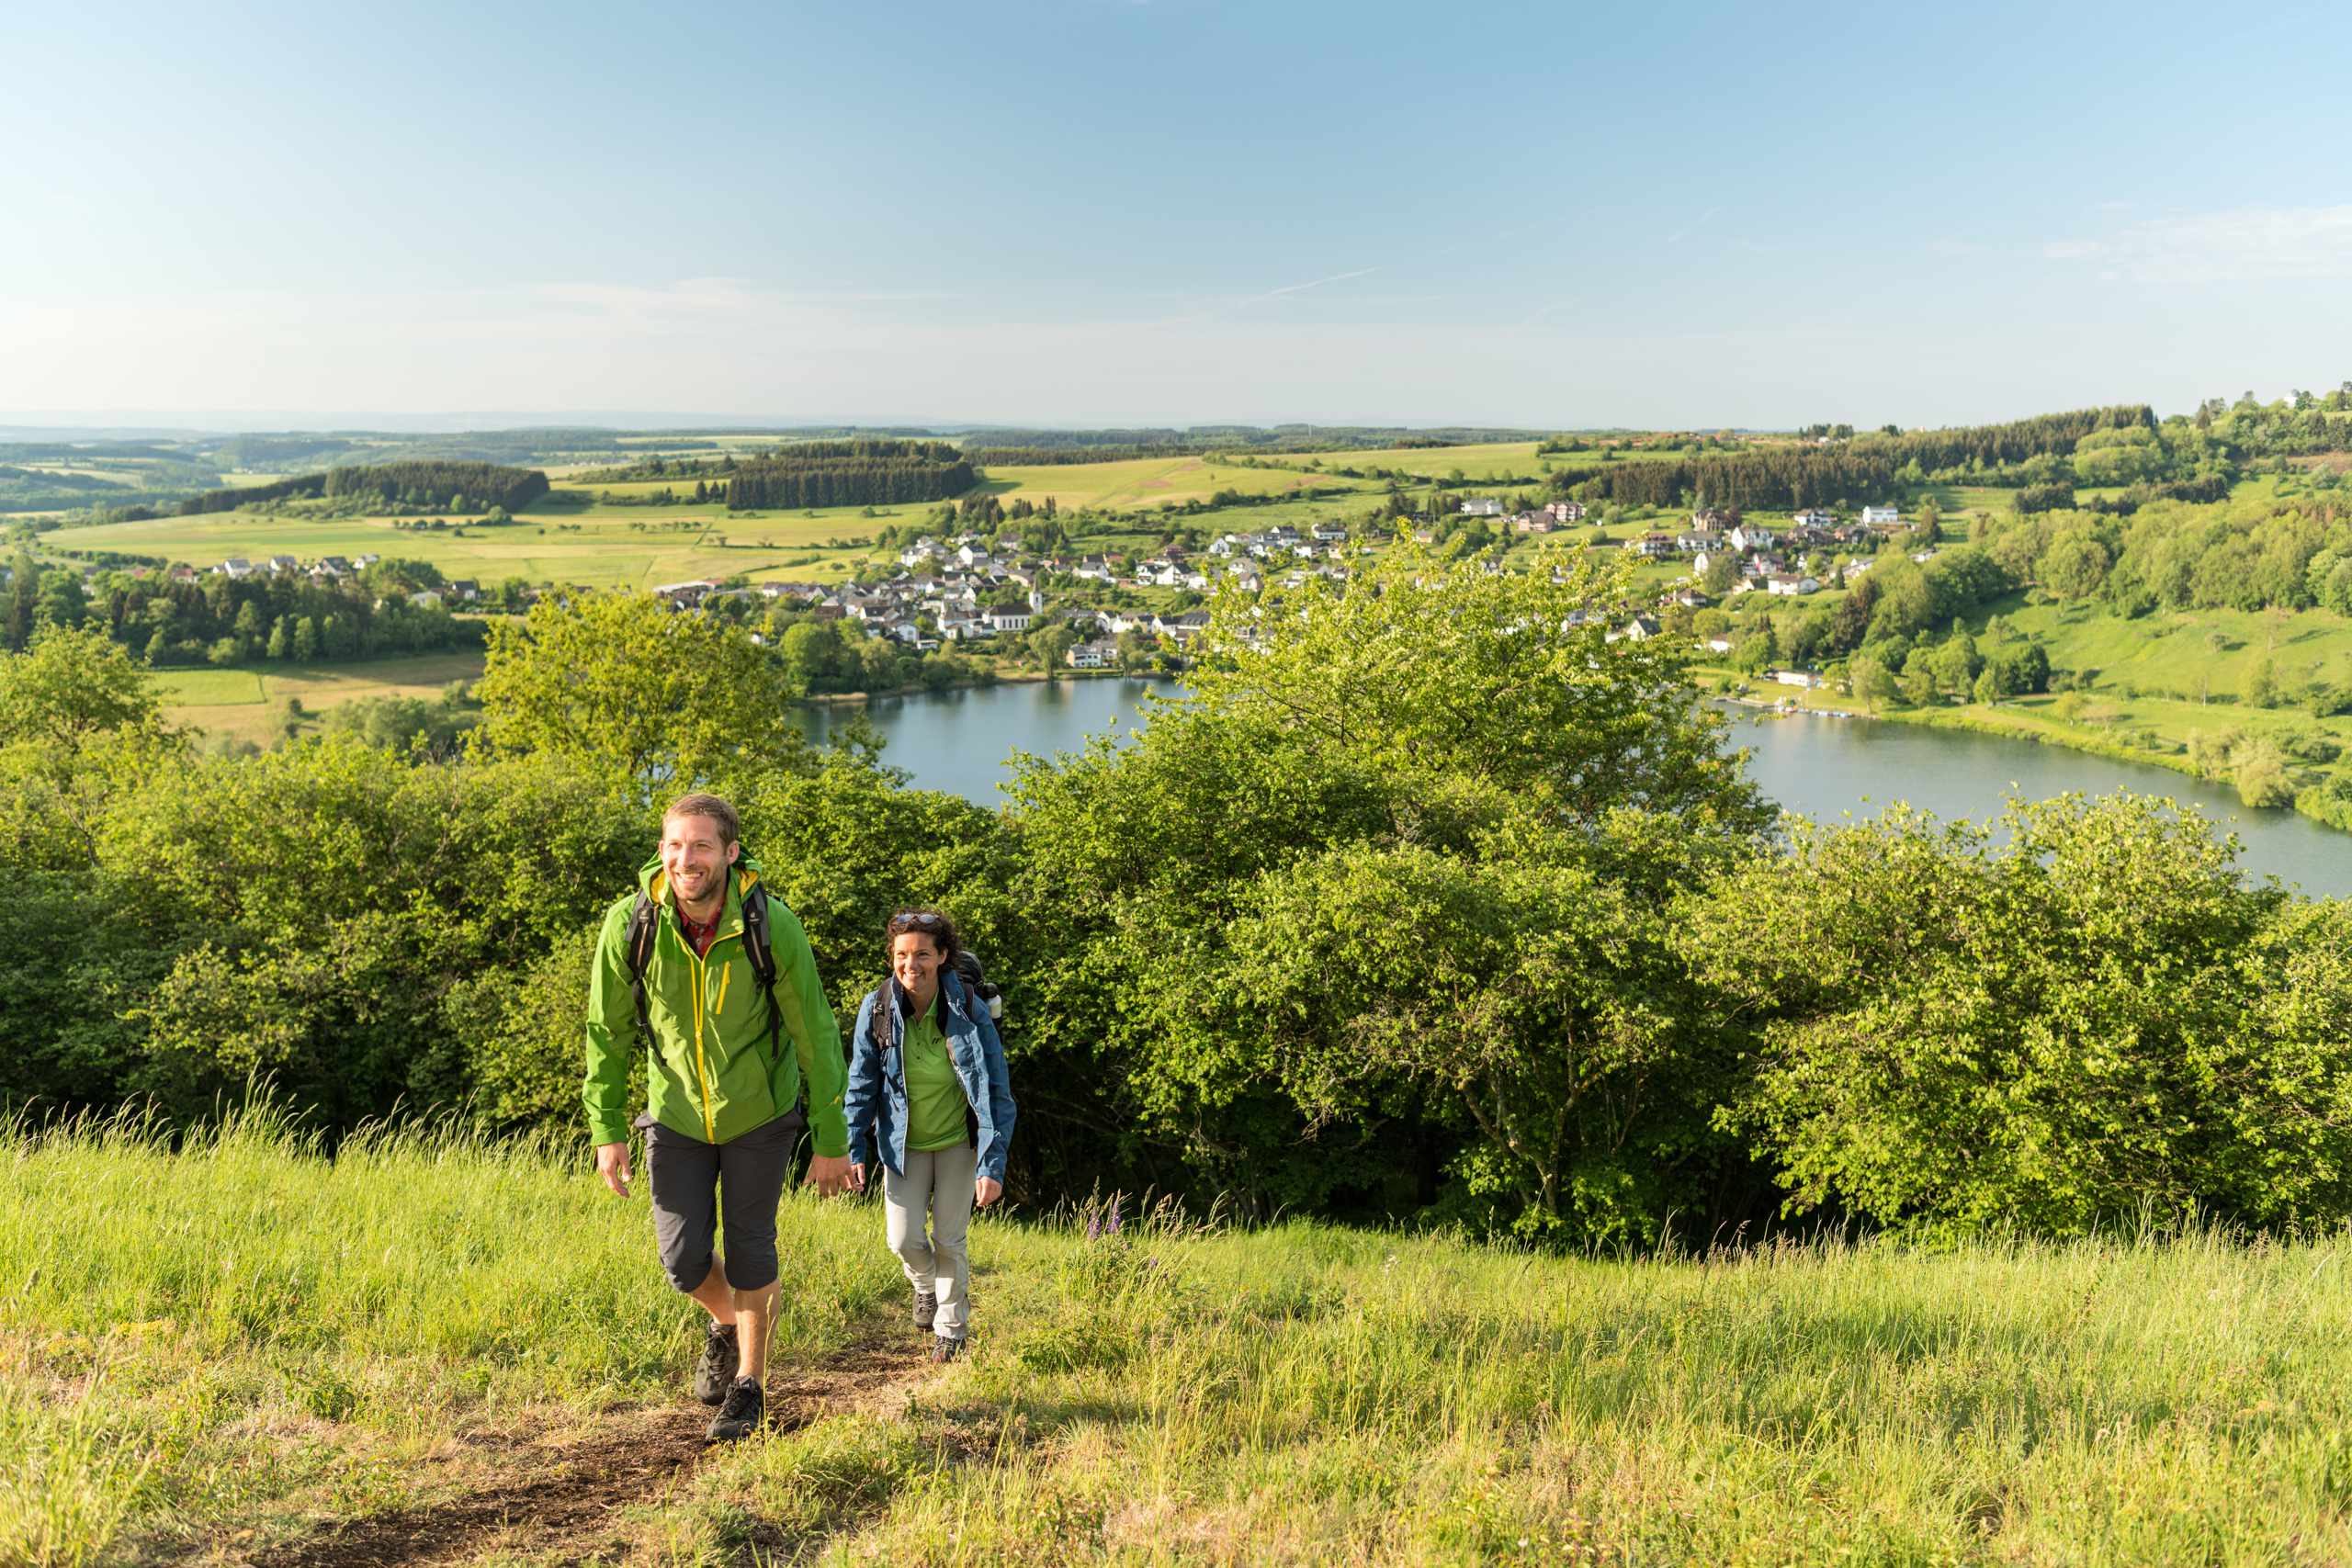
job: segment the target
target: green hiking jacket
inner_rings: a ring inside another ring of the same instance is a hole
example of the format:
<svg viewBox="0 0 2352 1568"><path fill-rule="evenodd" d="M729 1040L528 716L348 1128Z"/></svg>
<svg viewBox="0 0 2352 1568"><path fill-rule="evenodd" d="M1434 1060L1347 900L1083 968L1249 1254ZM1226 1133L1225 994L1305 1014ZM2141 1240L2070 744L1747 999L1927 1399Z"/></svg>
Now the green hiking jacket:
<svg viewBox="0 0 2352 1568"><path fill-rule="evenodd" d="M680 931L659 858L640 869L640 886L662 909L645 977L651 1040L648 1078L650 1111L664 1127L706 1143L725 1143L792 1109L806 1080L808 1115L817 1156L840 1157L848 1152L843 1101L845 1069L836 1019L821 987L805 931L792 911L771 895L767 922L776 969L775 996L788 1051L772 1052L764 1001L744 945L741 896L759 877L759 864L746 856L734 867L716 937L707 955L698 959ZM624 1143L630 1134L627 1080L639 1030L625 949L635 894L613 903L604 920L590 979L586 1022L584 1100L594 1143Z"/></svg>

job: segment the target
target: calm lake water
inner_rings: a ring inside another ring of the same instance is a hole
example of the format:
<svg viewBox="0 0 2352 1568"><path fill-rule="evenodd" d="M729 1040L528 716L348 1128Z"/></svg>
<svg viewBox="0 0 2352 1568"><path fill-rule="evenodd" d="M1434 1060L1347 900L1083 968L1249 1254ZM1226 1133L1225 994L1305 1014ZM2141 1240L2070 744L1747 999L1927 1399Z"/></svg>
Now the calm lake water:
<svg viewBox="0 0 2352 1568"><path fill-rule="evenodd" d="M2194 805L2240 835L2243 866L2256 875L2272 874L2313 895L2352 896L2352 837L2290 812L2252 812L2240 806L2233 792L2168 770L2000 738L1898 724L1806 716L1770 718L1734 709L1733 740L1751 751L1750 770L1763 793L1784 807L1817 818L1870 815L1902 800L1946 818L1991 818L2012 794L2041 800L2072 789L2097 795L2127 788ZM1002 802L997 786L1015 749L1045 755L1080 749L1094 733L1128 730L1140 722L1144 698L1179 691L1170 682L1102 679L1054 683L1031 682L875 701L862 708L808 708L803 724L819 742L861 710L888 739L885 760L910 772L918 786L956 793L988 806Z"/></svg>

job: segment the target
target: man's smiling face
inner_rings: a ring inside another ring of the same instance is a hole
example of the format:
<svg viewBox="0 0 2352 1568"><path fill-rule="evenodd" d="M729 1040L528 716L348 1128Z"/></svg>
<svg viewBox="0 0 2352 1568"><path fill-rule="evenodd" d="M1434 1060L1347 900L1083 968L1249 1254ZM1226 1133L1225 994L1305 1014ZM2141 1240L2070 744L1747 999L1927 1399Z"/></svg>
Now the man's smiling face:
<svg viewBox="0 0 2352 1568"><path fill-rule="evenodd" d="M710 818L696 814L675 814L665 818L660 852L662 866L680 905L702 917L702 912L723 898L726 871L740 855L740 844L722 840L719 826Z"/></svg>

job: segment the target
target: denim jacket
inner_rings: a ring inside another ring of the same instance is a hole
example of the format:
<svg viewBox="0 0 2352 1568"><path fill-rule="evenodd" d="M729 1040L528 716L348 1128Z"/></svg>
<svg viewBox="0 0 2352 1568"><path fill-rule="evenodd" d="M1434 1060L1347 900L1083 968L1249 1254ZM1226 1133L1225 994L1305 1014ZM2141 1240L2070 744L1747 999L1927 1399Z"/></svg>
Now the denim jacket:
<svg viewBox="0 0 2352 1568"><path fill-rule="evenodd" d="M904 1024L896 984L887 981L863 999L854 1029L844 1105L853 1163L871 1167L879 1156L893 1172L904 1175L908 1110L903 1058ZM1002 1181L1015 1111L1002 1043L984 1001L970 994L957 976L948 972L939 978L945 1007L943 1031L953 1066L975 1122L978 1175ZM892 1045L885 1052L876 1043L874 1022L877 1006L890 1009Z"/></svg>

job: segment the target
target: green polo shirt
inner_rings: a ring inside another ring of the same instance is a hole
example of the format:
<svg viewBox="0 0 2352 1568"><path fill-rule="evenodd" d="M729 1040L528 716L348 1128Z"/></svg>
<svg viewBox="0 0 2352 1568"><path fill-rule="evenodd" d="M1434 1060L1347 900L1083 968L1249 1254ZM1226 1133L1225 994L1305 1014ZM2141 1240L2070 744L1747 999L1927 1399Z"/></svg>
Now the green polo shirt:
<svg viewBox="0 0 2352 1568"><path fill-rule="evenodd" d="M907 1147L910 1152L929 1152L958 1145L967 1142L966 1115L967 1100L937 1020L938 1002L921 1018L908 1022L903 1043L903 1062L909 1105Z"/></svg>

